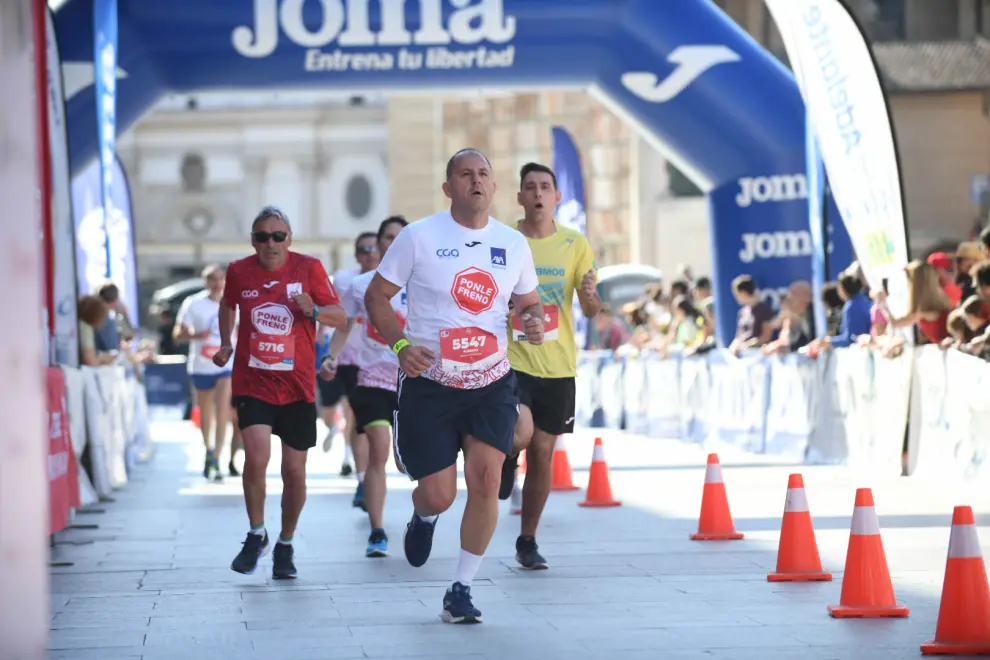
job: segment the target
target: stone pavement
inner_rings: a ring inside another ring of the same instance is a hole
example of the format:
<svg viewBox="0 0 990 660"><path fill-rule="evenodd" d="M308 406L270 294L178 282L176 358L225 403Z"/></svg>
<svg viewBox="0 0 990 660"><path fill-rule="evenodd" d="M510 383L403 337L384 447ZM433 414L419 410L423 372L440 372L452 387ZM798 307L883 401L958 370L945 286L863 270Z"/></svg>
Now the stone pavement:
<svg viewBox="0 0 990 660"><path fill-rule="evenodd" d="M700 447L612 432L605 435L613 489L625 505L616 509L579 509L580 492L552 494L538 539L552 569L532 574L519 570L513 559L519 517L504 515L472 592L486 622L476 626L451 626L439 622L442 596L455 570L463 496L439 522L433 556L425 568L410 568L401 552L402 531L410 513L409 482L397 473L390 474L386 521L394 555L373 561L362 556L368 530L365 516L349 506L355 480L338 478L341 450L311 452L309 500L295 541L299 580L273 583L268 558L254 576L242 576L228 569L247 527L237 478L220 485L203 483L198 437L188 423L155 424L158 453L103 512L76 516L77 524L98 524L98 529L70 529L60 535L54 559L75 564L52 569L52 658L119 660L406 658L598 660L617 650L624 660L719 658L738 660L903 659L920 656L919 645L934 633L953 504L968 503L977 509L984 547L990 542L990 496L974 484L939 484L899 478L876 480L841 467L801 467L826 569L836 573L832 583L768 584L764 576L773 566L789 468L766 458L720 452L733 515L745 541L692 543L687 535L696 528L706 456ZM825 606L838 602L855 487L873 486L896 594L912 611L905 620L831 620ZM567 440L576 483L585 485L593 435L583 430ZM278 453L270 467L268 531L279 532Z"/></svg>

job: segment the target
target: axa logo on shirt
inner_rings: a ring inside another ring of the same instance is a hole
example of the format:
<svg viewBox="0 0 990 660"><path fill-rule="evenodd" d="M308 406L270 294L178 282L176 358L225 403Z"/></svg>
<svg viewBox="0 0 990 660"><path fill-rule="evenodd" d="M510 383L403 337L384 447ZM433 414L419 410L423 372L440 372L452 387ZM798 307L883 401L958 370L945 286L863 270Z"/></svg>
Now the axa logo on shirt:
<svg viewBox="0 0 990 660"><path fill-rule="evenodd" d="M791 257L808 256L812 254L812 245L810 231L798 231L788 232L782 231L770 233L746 233L742 235L743 248L739 253L740 260L744 263L750 263L757 259L787 258Z"/></svg>
<svg viewBox="0 0 990 660"><path fill-rule="evenodd" d="M490 248L491 264L496 267L505 268L507 263L507 254L505 248L497 248L494 247Z"/></svg>
<svg viewBox="0 0 990 660"><path fill-rule="evenodd" d="M265 303L252 310L251 315L252 323L257 331L264 334L285 336L291 333L295 316L285 305L274 303Z"/></svg>
<svg viewBox="0 0 990 660"><path fill-rule="evenodd" d="M259 292L256 290L242 290L241 297L245 299L253 299L259 297Z"/></svg>
<svg viewBox="0 0 990 660"><path fill-rule="evenodd" d="M458 249L437 249L436 252L436 256L441 259L450 258L458 258L460 255Z"/></svg>
<svg viewBox="0 0 990 660"><path fill-rule="evenodd" d="M736 197L736 202L739 207L744 208L750 207L753 203L761 203L791 201L808 198L807 183L805 175L799 173L790 175L777 175L765 177L745 177L738 180L740 190Z"/></svg>

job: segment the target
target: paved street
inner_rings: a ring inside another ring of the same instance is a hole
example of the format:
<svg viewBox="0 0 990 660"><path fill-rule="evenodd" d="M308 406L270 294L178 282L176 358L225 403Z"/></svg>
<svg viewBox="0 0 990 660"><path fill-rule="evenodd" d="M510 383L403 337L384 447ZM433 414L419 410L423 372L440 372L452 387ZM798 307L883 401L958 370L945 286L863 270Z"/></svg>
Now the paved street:
<svg viewBox="0 0 990 660"><path fill-rule="evenodd" d="M384 560L364 559L367 518L349 505L356 481L337 477L342 449L311 452L309 500L295 542L299 580L273 583L269 558L253 577L228 569L247 528L238 479L219 485L203 483L197 436L188 423L156 424L157 455L102 513L78 515L75 523L99 529L71 529L61 535L54 559L75 564L52 569L52 657L79 660L319 659L428 657L479 660L599 660L618 650L624 660L710 658L740 660L897 659L920 657L919 645L934 633L953 504L974 505L984 549L990 547L990 502L985 485L935 484L906 479L875 480L840 467L801 468L825 566L836 575L832 583L768 584L765 575L773 567L788 474L795 469L766 459L720 452L733 515L745 541L694 543L687 537L697 526L706 455L699 447L614 433L603 435L615 494L625 505L616 509L579 509L582 492L552 493L538 540L552 567L544 572L519 571L513 559L519 517L504 515L472 592L486 622L477 626L449 626L438 621L442 596L454 572L463 496L439 522L432 560L422 569L410 568L401 553L401 533L410 514L409 481L393 471L385 519L394 555ZM838 602L855 487L872 486L896 594L912 611L905 620L831 620L825 606ZM576 483L584 487L594 434L583 431L567 440ZM268 531L279 533L279 479L276 453L270 471Z"/></svg>

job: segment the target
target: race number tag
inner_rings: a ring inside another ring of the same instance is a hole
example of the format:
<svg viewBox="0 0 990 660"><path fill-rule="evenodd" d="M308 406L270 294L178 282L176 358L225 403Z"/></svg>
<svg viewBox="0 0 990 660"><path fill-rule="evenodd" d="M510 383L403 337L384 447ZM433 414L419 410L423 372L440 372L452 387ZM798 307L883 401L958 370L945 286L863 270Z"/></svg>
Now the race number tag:
<svg viewBox="0 0 990 660"><path fill-rule="evenodd" d="M558 340L559 318L559 307L551 305L543 305L544 319L544 341L553 340ZM518 315L512 315L513 325L513 339L517 341L528 341L522 326L522 322Z"/></svg>
<svg viewBox="0 0 990 660"><path fill-rule="evenodd" d="M440 350L443 369L450 372L459 373L466 371L484 371L500 360L497 339L495 335L476 327L440 330Z"/></svg>
<svg viewBox="0 0 990 660"><path fill-rule="evenodd" d="M255 368L274 371L292 371L294 367L294 351L295 347L294 338L290 335L269 335L258 333L252 333L250 342L249 359L249 366Z"/></svg>
<svg viewBox="0 0 990 660"><path fill-rule="evenodd" d="M377 343L388 346L388 343L385 339L379 332L369 318L365 319L366 332L369 339ZM396 317L400 330L404 330L406 325L406 319L398 312L396 312Z"/></svg>
<svg viewBox="0 0 990 660"><path fill-rule="evenodd" d="M212 360L215 355L219 351L220 347L219 345L205 345L201 348L200 355L207 360Z"/></svg>

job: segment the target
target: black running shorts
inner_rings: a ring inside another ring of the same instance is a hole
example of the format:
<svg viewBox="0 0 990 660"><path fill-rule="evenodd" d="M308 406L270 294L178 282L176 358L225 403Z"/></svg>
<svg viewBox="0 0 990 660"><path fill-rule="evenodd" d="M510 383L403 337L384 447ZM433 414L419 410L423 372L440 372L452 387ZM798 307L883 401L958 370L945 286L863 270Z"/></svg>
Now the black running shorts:
<svg viewBox="0 0 990 660"><path fill-rule="evenodd" d="M307 451L316 445L316 432L317 410L314 402L299 401L281 405L276 405L253 397L239 396L234 399L238 417L238 425L241 430L254 425L263 425L271 427L273 435L278 436L286 446L299 451Z"/></svg>
<svg viewBox="0 0 990 660"><path fill-rule="evenodd" d="M422 377L409 378L399 371L398 403L393 430L394 453L397 466L413 480L418 480L456 464L463 436L469 435L505 453L511 452L518 415L519 393L515 375L511 371L504 377L486 386L475 389L452 388Z"/></svg>
<svg viewBox="0 0 990 660"><path fill-rule="evenodd" d="M576 383L574 377L558 378L546 378L533 376L520 371L515 371L520 391L520 403L530 409L535 427L551 436L573 433L576 404Z"/></svg>
<svg viewBox="0 0 990 660"><path fill-rule="evenodd" d="M397 393L388 389L358 386L349 401L359 428L366 429L370 426L383 425L392 426L394 422L394 414L397 407Z"/></svg>

